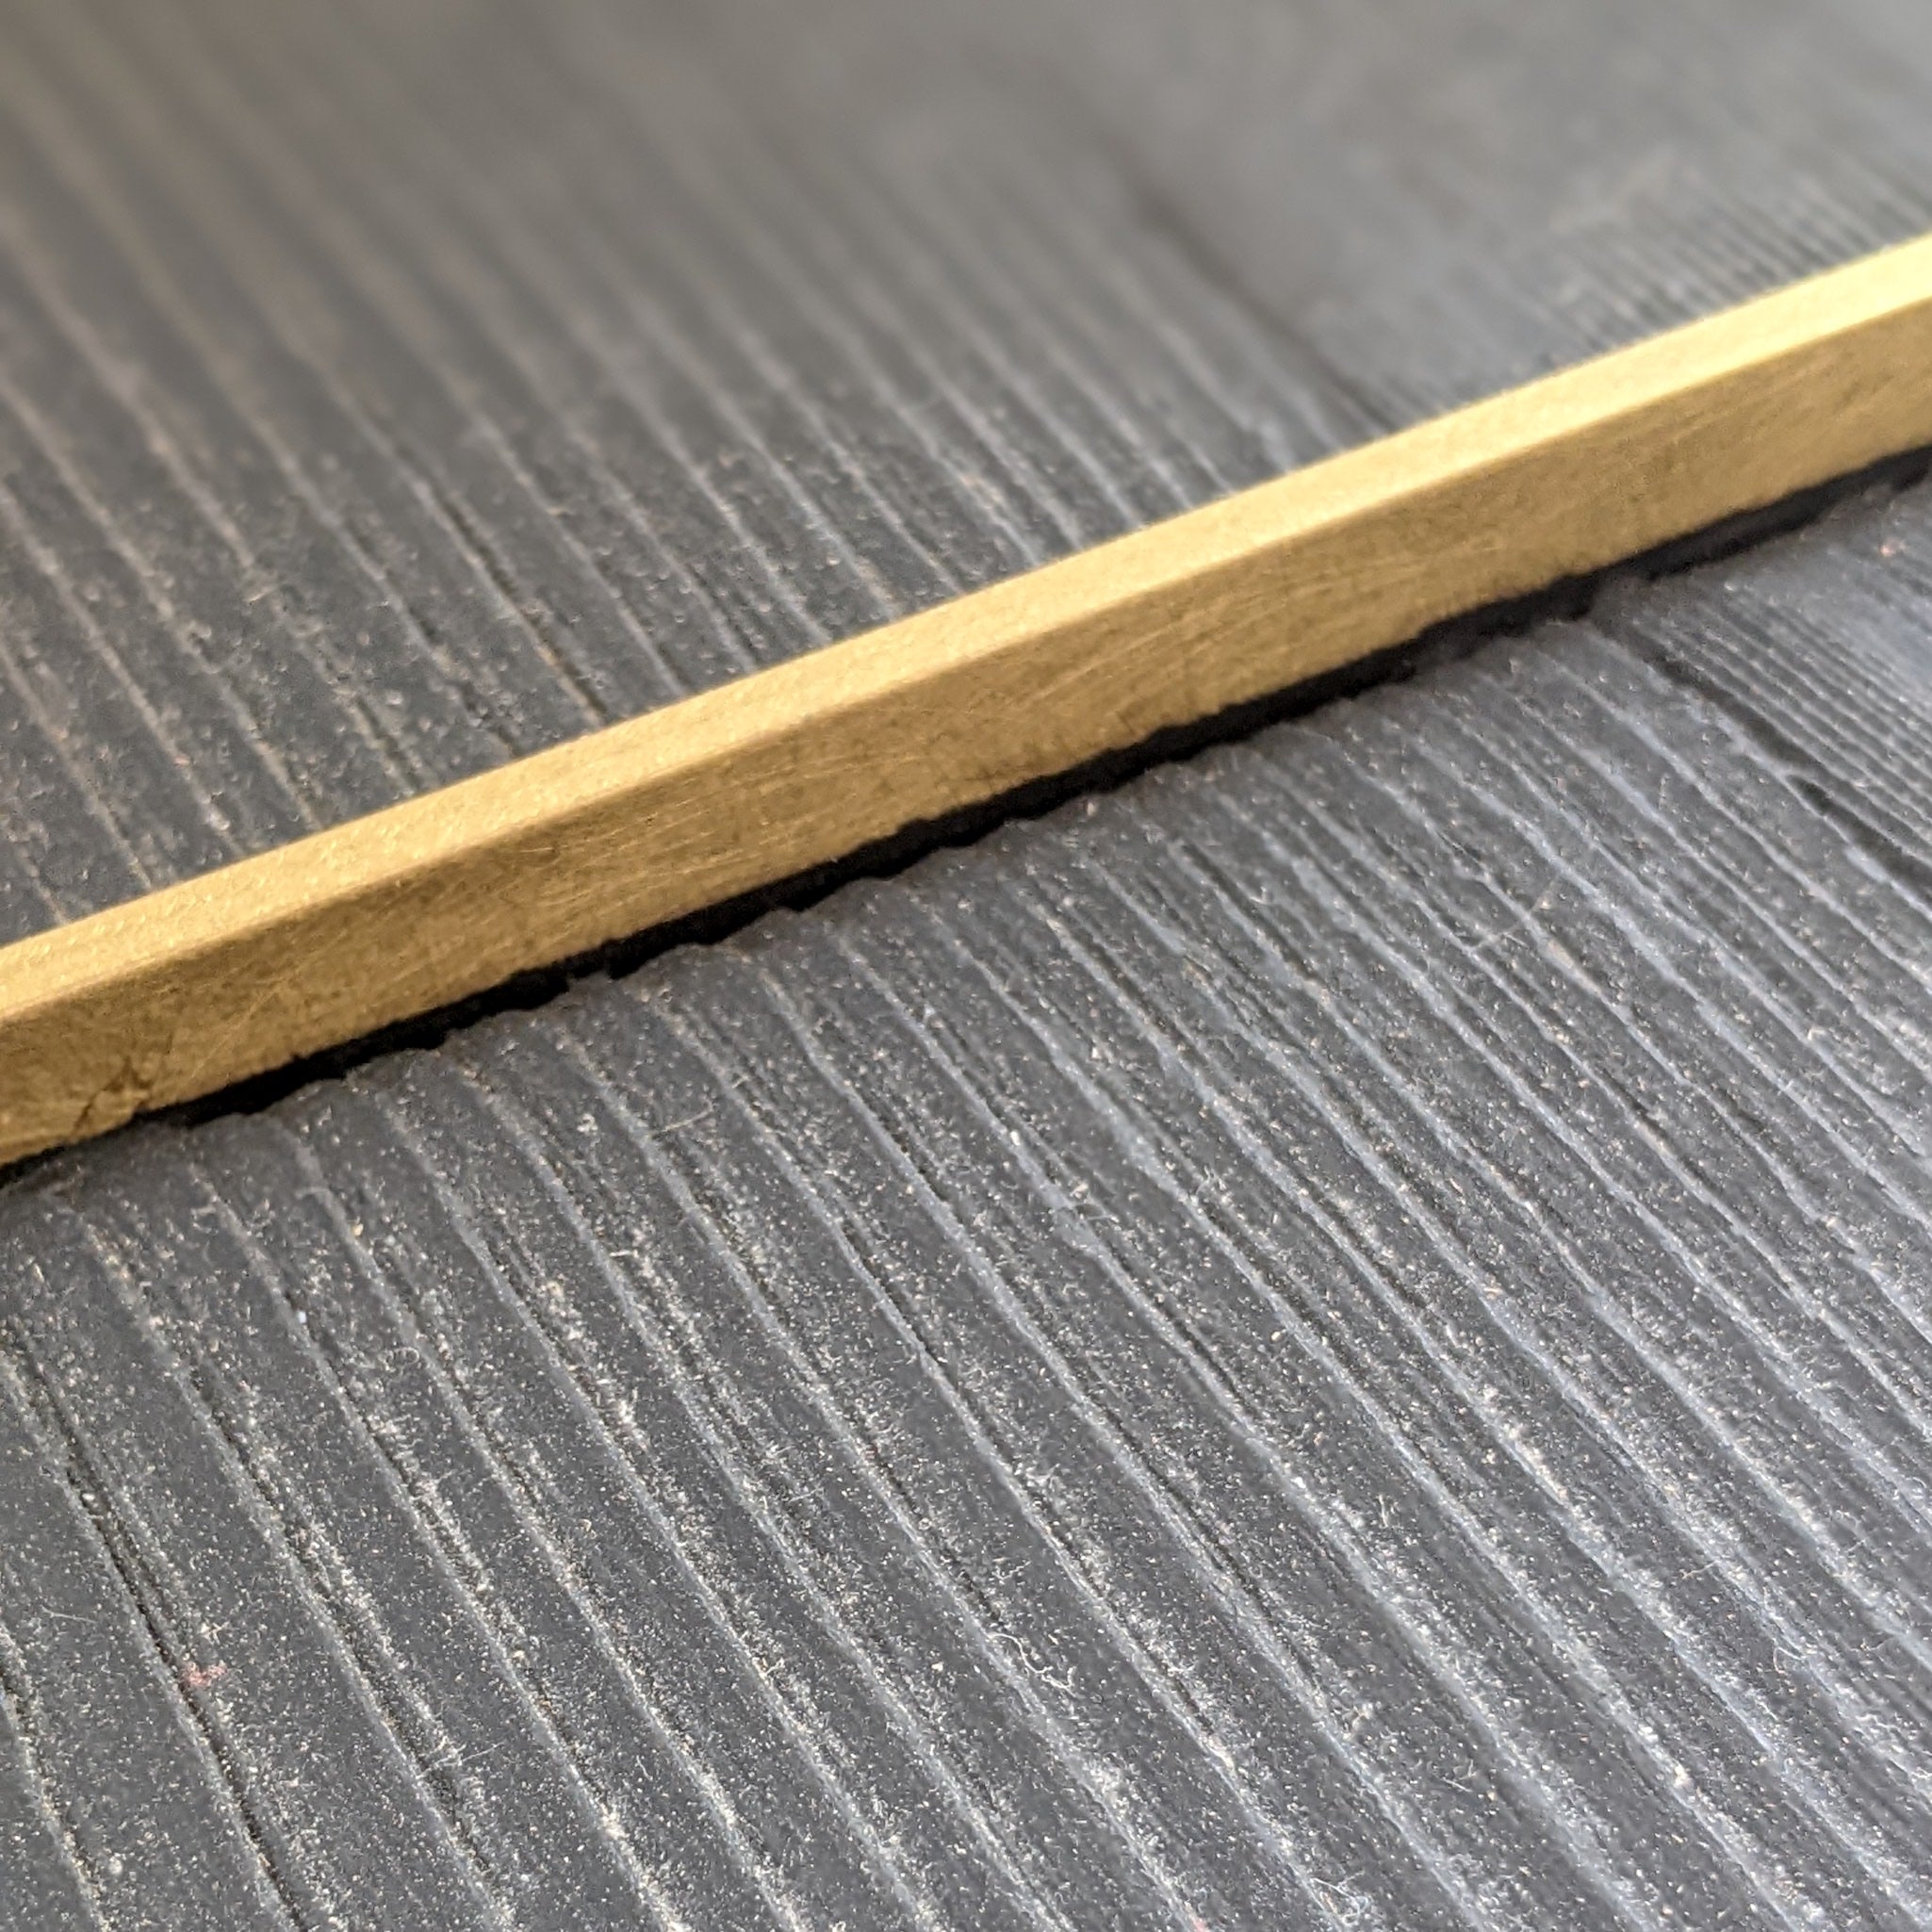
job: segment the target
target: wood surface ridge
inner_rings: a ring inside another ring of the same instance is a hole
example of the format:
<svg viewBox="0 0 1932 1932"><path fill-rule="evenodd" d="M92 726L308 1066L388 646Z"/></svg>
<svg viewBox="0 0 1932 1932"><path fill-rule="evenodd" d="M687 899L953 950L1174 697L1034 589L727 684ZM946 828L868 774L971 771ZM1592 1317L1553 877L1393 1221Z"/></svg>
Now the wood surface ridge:
<svg viewBox="0 0 1932 1932"><path fill-rule="evenodd" d="M142 1110L199 1096L849 854L870 843L1403 642L1439 621L1588 572L1932 441L1932 238L1928 237L1510 392L908 619L297 843L0 949L0 1163L104 1132Z"/></svg>

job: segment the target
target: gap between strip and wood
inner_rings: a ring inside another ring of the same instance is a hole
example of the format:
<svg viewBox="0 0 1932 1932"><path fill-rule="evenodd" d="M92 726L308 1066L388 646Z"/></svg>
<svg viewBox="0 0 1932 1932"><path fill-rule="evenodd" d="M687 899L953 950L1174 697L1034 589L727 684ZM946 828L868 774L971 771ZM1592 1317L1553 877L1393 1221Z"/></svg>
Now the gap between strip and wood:
<svg viewBox="0 0 1932 1932"><path fill-rule="evenodd" d="M860 637L0 950L0 1165L292 1068L320 1072L402 1036L548 995L586 958L633 962L676 939L704 937L1089 787L1387 674L1390 664L1559 609L1607 569L1705 532L1696 558L1814 512L1821 489L1932 446L1932 237L1547 378Z"/></svg>

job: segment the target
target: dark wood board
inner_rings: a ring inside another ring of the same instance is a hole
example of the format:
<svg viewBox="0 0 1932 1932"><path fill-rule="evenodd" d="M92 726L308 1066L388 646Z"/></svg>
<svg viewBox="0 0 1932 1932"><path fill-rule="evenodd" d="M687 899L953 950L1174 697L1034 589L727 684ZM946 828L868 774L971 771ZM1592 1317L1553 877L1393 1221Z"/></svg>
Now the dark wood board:
<svg viewBox="0 0 1932 1932"><path fill-rule="evenodd" d="M46 927L854 632L1932 226L1932 23L1900 0L1453 6L1258 0L6 0L0 38L0 941Z"/></svg>
<svg viewBox="0 0 1932 1932"><path fill-rule="evenodd" d="M1552 623L749 930L248 1112L138 1129L45 1164L0 1190L0 1926L1909 1926L1932 1922L1932 491L1888 491L1702 572L1610 585L1583 621ZM774 12L611 13L594 66L623 82L629 18L699 48L661 88L697 123L721 44L818 118L729 120L796 245L848 228L877 254L975 237L948 288L1044 288L1002 367L1056 399L1012 438L1112 506L1040 548L1097 534L1161 468L1077 425L1176 422L1164 368L1209 315L1266 398L1309 398L1276 467L1918 225L1917 12L1795 7L1655 9L1283 9L1306 34L1270 124L1259 42L1183 34L1208 75L1029 174L1033 141L1099 126L1187 22L1122 6L1078 62L1080 9L1040 8L1022 66L1056 115L906 86L892 138L834 108L925 57L868 15L809 50ZM325 107L365 41L468 143L471 186L537 195L546 141L587 172L609 123L569 114L540 29L509 9L293 14L154 11L136 73L174 125L193 65L277 57L252 87L293 149L300 72ZM185 439L163 445L237 466L214 498L283 535L255 645L295 663L298 603L343 565L287 523L246 438ZM473 368L453 344L393 379L333 295L287 294L377 409ZM302 150L376 172L430 261L398 117L368 116L367 139ZM82 59L86 8L10 15L38 72ZM868 154L931 200L925 223L860 221ZM265 256L195 298L240 336L275 282ZM530 401L524 432L619 421L561 387ZM201 394L259 403L260 368L233 349ZM447 628L508 679L516 625ZM974 188L973 152L1040 184L1032 201ZM100 887L25 925L126 892L99 846L75 865ZM1089 261L1150 278L1152 308L1083 283ZM1269 185L1308 251L1263 259ZM301 463L349 448L323 389ZM42 212L44 232L106 274L75 215ZM1296 175L1297 128L1358 160ZM320 249L325 207L309 201L276 246ZM313 810L359 810L371 793L315 779ZM1072 245L1106 206L1126 212L1092 258ZM143 741L96 721L103 773ZM957 576L1014 564L959 535ZM943 349L945 301L898 339ZM946 226L941 183L991 225ZM1164 188L1128 198L1128 153ZM1284 288L1323 288L1291 329ZM1253 478L1229 455L1201 491Z"/></svg>

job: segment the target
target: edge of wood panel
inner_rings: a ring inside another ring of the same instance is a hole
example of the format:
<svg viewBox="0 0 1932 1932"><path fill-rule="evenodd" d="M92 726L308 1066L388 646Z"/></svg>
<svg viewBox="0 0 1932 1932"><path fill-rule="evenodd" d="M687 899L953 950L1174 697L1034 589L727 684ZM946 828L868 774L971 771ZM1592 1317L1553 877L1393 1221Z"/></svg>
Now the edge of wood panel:
<svg viewBox="0 0 1932 1932"><path fill-rule="evenodd" d="M1460 411L891 626L318 835L0 949L0 1164L110 1129L141 1110L194 1098L840 858L877 840L1401 643L1436 622L1588 572L1932 441L1932 237L1926 237Z"/></svg>

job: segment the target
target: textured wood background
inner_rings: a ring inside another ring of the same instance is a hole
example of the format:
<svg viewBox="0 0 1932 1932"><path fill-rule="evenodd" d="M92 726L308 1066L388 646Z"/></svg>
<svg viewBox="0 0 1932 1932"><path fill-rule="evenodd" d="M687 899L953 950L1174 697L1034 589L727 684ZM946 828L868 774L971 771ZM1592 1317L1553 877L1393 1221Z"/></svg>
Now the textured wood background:
<svg viewBox="0 0 1932 1932"><path fill-rule="evenodd" d="M992 824L1050 781L1062 795L1179 749L1255 729L1346 665L1355 687L1458 636L1578 602L1611 568L1662 570L1665 545L1679 563L1798 521L1877 480L1919 473L1932 432L1932 238L1891 249L892 624L237 863L0 948L0 1166L114 1130L136 1115L204 1098L440 1012L540 970L581 974L595 948L663 951L679 921L745 924L749 894L824 894L829 866L877 871L888 840L901 863L959 831L962 811Z"/></svg>
<svg viewBox="0 0 1932 1932"><path fill-rule="evenodd" d="M1932 490L1917 487L1691 576L1613 585L1590 611L858 890L248 1114L137 1130L17 1177L0 1195L0 1924L10 1926L1915 1926L1932 1917ZM9 160L8 402L42 412L8 472L25 535L0 577L17 603L55 575L79 643L39 660L73 675L193 643L222 676L156 671L150 692L221 726L183 768L123 712L70 712L57 790L5 807L23 880L67 844L69 898L18 897L20 930L135 890L140 876L86 797L151 833L156 876L226 853L183 771L254 833L362 807L589 720L537 645L641 678L635 636L725 640L679 678L797 649L873 597L908 605L1917 224L1925 25L1904 7L1350 8L1041 8L892 23L833 8L231 10L8 9L6 113L70 171ZM652 552L628 517L690 500L795 504L823 506ZM609 483L648 398L701 453ZM532 560L598 547L634 591L570 603ZM742 595L743 629L657 617L700 565ZM290 702L287 738L228 708L245 676L289 690L307 663L330 696ZM878 502L968 505L883 564ZM638 126L694 162L691 188L620 163ZM316 654L358 607L371 641L328 683ZM89 106L115 71L156 122ZM558 485L484 488L548 449ZM884 481L917 450L952 497ZM787 251L758 283L720 236ZM369 576L342 532L397 547Z"/></svg>
<svg viewBox="0 0 1932 1932"><path fill-rule="evenodd" d="M1932 24L1907 4L1436 6L1157 0L892 0L306 5L288 0L5 0L0 35L0 941L45 927L837 638L1932 225Z"/></svg>

